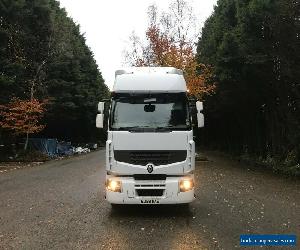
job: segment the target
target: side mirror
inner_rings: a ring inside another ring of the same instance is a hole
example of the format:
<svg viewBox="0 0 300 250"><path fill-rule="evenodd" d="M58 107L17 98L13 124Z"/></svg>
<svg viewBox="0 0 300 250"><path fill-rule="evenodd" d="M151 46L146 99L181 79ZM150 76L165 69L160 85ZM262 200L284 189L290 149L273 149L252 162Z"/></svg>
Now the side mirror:
<svg viewBox="0 0 300 250"><path fill-rule="evenodd" d="M201 113L197 113L198 127L199 128L205 127L204 126L204 115Z"/></svg>
<svg viewBox="0 0 300 250"><path fill-rule="evenodd" d="M197 101L196 104L196 106L198 113L202 111L203 109L203 102Z"/></svg>
<svg viewBox="0 0 300 250"><path fill-rule="evenodd" d="M98 110L100 114L97 114L96 119L96 127L99 128L103 128L104 118L104 102L99 102L98 105Z"/></svg>
<svg viewBox="0 0 300 250"><path fill-rule="evenodd" d="M99 128L103 128L103 126L104 114L97 114L96 119L96 127Z"/></svg>
<svg viewBox="0 0 300 250"><path fill-rule="evenodd" d="M104 102L99 102L98 105L98 109L99 113L103 114L104 110Z"/></svg>
<svg viewBox="0 0 300 250"><path fill-rule="evenodd" d="M204 116L201 112L203 109L203 103L199 101L196 102L197 114L198 128L200 128L204 127Z"/></svg>

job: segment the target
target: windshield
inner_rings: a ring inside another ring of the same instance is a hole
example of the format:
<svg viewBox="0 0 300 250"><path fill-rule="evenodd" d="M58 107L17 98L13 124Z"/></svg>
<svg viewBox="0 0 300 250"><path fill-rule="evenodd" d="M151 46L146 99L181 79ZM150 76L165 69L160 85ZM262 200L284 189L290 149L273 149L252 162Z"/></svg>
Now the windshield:
<svg viewBox="0 0 300 250"><path fill-rule="evenodd" d="M145 131L150 130L188 130L190 127L190 121L188 113L187 96L183 93L179 93L175 94L169 94L125 95L125 94L113 97L110 125L110 129L114 130Z"/></svg>

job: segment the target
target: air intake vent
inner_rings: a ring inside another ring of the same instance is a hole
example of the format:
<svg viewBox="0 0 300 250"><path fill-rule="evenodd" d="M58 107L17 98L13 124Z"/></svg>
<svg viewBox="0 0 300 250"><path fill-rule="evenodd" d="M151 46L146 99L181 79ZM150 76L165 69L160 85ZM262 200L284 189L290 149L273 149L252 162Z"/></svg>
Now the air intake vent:
<svg viewBox="0 0 300 250"><path fill-rule="evenodd" d="M114 156L116 160L116 161L123 162L135 165L146 165L149 163L151 163L157 166L160 165L165 165L178 162L185 161L187 156L187 151L185 150L162 151L137 151L121 150L117 150L115 151L114 152Z"/></svg>

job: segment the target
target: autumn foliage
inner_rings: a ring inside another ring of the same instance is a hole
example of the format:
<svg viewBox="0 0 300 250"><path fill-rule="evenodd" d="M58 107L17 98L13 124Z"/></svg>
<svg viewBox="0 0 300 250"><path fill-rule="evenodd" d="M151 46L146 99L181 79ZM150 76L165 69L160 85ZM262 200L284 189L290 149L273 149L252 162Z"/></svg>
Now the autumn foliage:
<svg viewBox="0 0 300 250"><path fill-rule="evenodd" d="M42 102L36 99L28 100L22 100L15 98L12 101L5 105L0 105L0 127L13 131L17 135L27 134L31 134L39 132L44 129L45 126L40 124L40 121L43 116L45 112L45 107L47 100Z"/></svg>
<svg viewBox="0 0 300 250"><path fill-rule="evenodd" d="M149 42L149 51L151 55L146 57L148 61L142 58L138 59L137 66L168 66L177 68L183 70L184 74L190 94L194 95L200 99L202 98L204 94L210 94L214 92L215 86L211 81L213 79L211 67L197 62L195 54L192 46L188 42L183 40L176 42L169 37L160 32L159 28L155 26L152 26L147 29L146 35Z"/></svg>
<svg viewBox="0 0 300 250"><path fill-rule="evenodd" d="M186 1L182 0L174 0L170 6L171 14L166 13L159 18L156 6L149 6L148 16L150 21L146 34L147 43L143 44L138 37L133 34L130 38L132 49L126 54L125 59L133 66L157 66L174 67L182 70L186 79L189 92L198 99L203 99L203 95L209 95L214 93L215 87L212 68L210 66L199 63L196 57L195 41L196 37L191 38L188 34L190 29L193 27L192 10ZM187 21L186 17L190 17Z"/></svg>

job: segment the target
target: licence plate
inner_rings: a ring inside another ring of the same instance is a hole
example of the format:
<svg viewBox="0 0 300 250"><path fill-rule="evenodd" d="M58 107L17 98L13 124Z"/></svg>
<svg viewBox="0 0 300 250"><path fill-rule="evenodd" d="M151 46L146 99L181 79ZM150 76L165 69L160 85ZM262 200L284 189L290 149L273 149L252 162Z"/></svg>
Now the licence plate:
<svg viewBox="0 0 300 250"><path fill-rule="evenodd" d="M148 198L150 199L142 199L140 200L141 204L159 204L160 203L159 199L154 199Z"/></svg>

